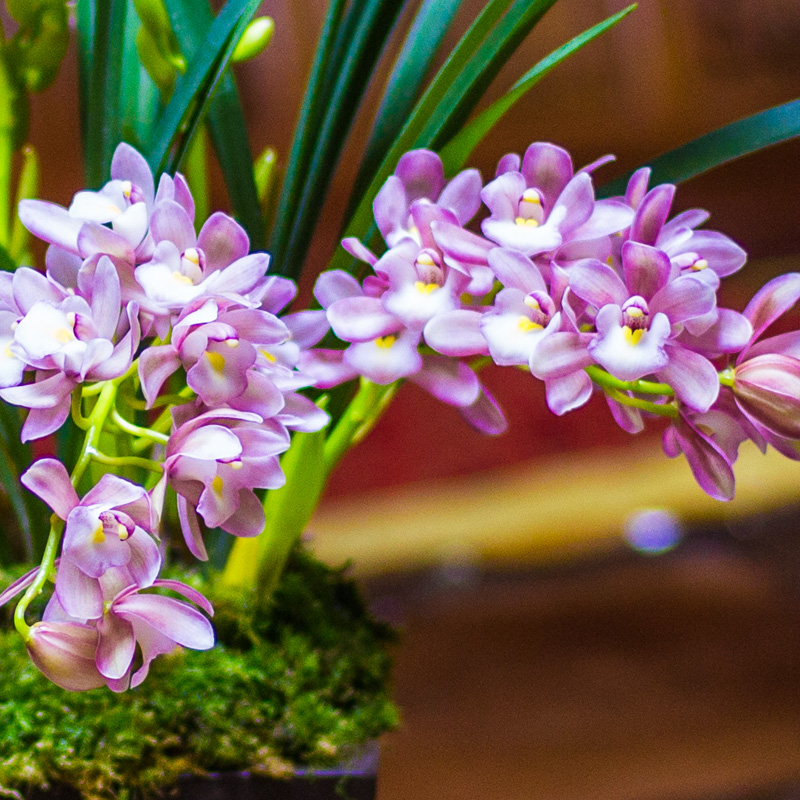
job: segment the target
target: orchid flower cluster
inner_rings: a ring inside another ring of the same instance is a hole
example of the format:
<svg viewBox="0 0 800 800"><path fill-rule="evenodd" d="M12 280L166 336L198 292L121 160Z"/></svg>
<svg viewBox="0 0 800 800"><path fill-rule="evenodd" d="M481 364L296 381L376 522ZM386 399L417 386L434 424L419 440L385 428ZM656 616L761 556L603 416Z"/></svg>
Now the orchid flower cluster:
<svg viewBox="0 0 800 800"><path fill-rule="evenodd" d="M568 152L541 142L503 158L488 184L471 168L446 181L440 156L424 149L406 153L375 199L373 216L387 248L380 257L356 238L344 239L344 248L371 271L361 281L339 269L321 274L313 291L322 308L281 315L297 293L293 281L268 274L269 254L249 252L249 239L236 220L216 212L195 233L194 202L184 177L161 175L157 186L143 156L123 143L113 157L110 182L98 191L78 192L68 209L38 200L23 201L18 212L25 227L48 244L45 275L26 267L0 275L0 398L28 410L22 440L46 438L71 419L85 436L72 470L50 456L34 462L20 480L54 511L43 564L0 594L0 605L23 591L14 619L35 665L54 682L70 690L134 688L145 679L152 659L179 646L204 650L214 643L210 604L197 590L161 576L165 546L159 535L167 497L175 495L178 520L188 549L197 559L207 559L203 528L219 528L236 537L256 537L265 526L264 504L255 490L275 490L286 481L280 461L296 434L320 431L330 422L327 412L302 391L326 391L360 376L358 425L378 417L388 394L369 390L409 379L460 411L477 429L497 434L507 427L501 410L479 379L478 370L488 363L522 368L545 383L548 405L557 415L576 409L600 391L621 428L638 433L647 417L667 417L664 446L668 456L685 455L700 486L715 498L731 498L736 450L747 439L800 459L800 330L763 339L765 330L800 298L800 273L782 276L763 287L742 313L717 306L719 281L744 266L746 253L726 235L700 228L709 215L696 209L669 218L674 186L648 187L649 170L635 172L624 197L596 200L591 175L608 157L575 172ZM28 625L26 609L50 580L55 585L40 622ZM141 485L113 473L134 470L152 476ZM318 347L331 329L343 347ZM479 235L473 221L485 204ZM151 590L176 592L183 601Z"/></svg>
<svg viewBox="0 0 800 800"><path fill-rule="evenodd" d="M325 308L334 333L350 345L345 351L312 351L304 354L304 367L324 387L357 374L381 384L408 377L460 409L479 428L492 434L505 429L502 413L478 379L474 368L487 362L526 369L545 384L548 407L558 416L584 405L595 392L601 391L617 424L630 433L642 431L646 417L667 417L663 448L668 456L685 455L699 485L711 496L725 501L734 495L733 467L740 443L750 438L763 452L769 444L790 458L800 459L800 330L763 339L765 330L800 299L800 273L787 274L767 283L741 313L718 306L717 293L721 279L738 271L746 262L746 252L725 234L700 228L710 215L696 208L668 218L676 187L666 184L650 188L648 167L632 174L624 197L595 200L591 173L613 157L607 156L575 172L569 153L550 143L534 143L520 156L511 153L500 160L494 179L483 186L476 170L464 170L446 183L441 158L424 149L405 154L375 199L373 217L389 249L379 258L357 239L345 239L343 247L373 270L361 283L342 271L325 272L316 283L316 297ZM489 213L480 222L481 236L467 227L484 204Z"/></svg>

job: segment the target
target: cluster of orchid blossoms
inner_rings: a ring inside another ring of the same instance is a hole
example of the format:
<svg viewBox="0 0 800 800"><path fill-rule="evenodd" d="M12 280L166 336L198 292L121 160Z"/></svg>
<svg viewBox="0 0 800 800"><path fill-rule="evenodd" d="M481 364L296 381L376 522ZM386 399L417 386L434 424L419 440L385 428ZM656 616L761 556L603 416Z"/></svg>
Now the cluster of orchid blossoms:
<svg viewBox="0 0 800 800"><path fill-rule="evenodd" d="M596 201L591 175L608 157L575 172L568 153L552 144L536 143L523 156L507 155L485 187L476 170L465 170L446 182L440 157L423 149L405 154L375 199L373 215L388 249L379 258L357 239L344 239L344 248L373 271L361 281L340 270L321 274L314 291L321 308L278 316L296 296L293 282L267 273L269 255L249 252L248 236L232 218L216 212L195 232L194 203L184 178L161 175L157 188L144 158L131 147L121 144L112 160L111 181L98 191L79 191L68 209L40 201L23 201L19 216L30 231L48 243L46 275L25 267L0 275L0 398L28 410L22 439L48 437L70 418L86 435L71 472L58 459L41 458L22 475L22 483L52 507L53 522L42 565L0 594L0 605L24 590L14 618L34 663L55 683L76 691L106 685L117 692L142 682L154 657L180 646L203 649L213 646L210 603L190 586L160 578L164 546L158 538L167 490L174 492L181 529L190 552L204 560L203 526L216 527L236 536L256 536L264 528L264 509L255 489L278 489L285 480L278 457L290 447L291 433L321 430L330 419L302 390L326 390L360 376L362 389L410 380L461 411L472 424L490 434L505 430L505 417L476 374L486 363L523 368L545 382L548 405L557 415L578 408L600 391L623 429L637 433L649 415L669 418L663 442L668 456L684 453L702 489L721 500L733 496L733 462L744 439L800 459L800 331L762 339L764 331L800 298L800 273L768 282L742 313L717 306L719 280L744 266L745 251L722 233L700 229L708 214L694 209L669 218L674 186L648 188L649 170L634 173L624 197ZM50 580L55 587L40 621L28 625L25 610ZM152 476L142 486L115 474L133 468ZM340 350L317 347L331 328L344 345ZM372 393L375 408L360 411L377 416L387 395ZM91 464L106 471L88 488ZM488 210L479 226L469 226L484 203Z"/></svg>
<svg viewBox="0 0 800 800"><path fill-rule="evenodd" d="M481 385L474 369L486 362L523 368L544 382L548 406L558 416L585 404L595 392L602 392L617 423L631 433L642 430L646 416L669 417L663 445L668 456L685 455L699 485L714 498L730 500L734 491L733 465L740 443L751 438L763 451L768 443L792 459L800 459L800 330L763 339L765 330L800 299L800 273L787 274L764 285L742 313L717 306L719 280L739 270L747 260L744 250L723 233L699 228L709 217L704 210L688 210L669 219L675 186L649 186L650 169L641 169L631 177L624 197L595 200L591 172L612 158L604 157L575 173L569 153L549 143L534 143L521 158L511 153L500 160L494 179L484 186L477 171L467 169L446 182L440 157L426 149L406 153L375 199L373 217L389 249L379 258L357 239L346 239L342 246L373 270L361 283L340 270L322 274L314 292L338 338L352 344L344 351L309 351L300 359L322 388L358 374L380 384L407 377L460 409L471 422L486 432L501 432L505 426L501 411ZM488 211L480 223L481 236L467 227L484 204Z"/></svg>

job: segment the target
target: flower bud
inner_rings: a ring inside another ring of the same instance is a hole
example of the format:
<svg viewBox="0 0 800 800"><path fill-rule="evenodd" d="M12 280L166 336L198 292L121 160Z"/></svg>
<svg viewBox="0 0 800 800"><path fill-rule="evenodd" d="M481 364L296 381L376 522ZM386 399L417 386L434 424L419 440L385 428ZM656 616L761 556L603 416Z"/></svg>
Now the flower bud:
<svg viewBox="0 0 800 800"><path fill-rule="evenodd" d="M28 653L36 667L50 680L57 685L69 691L83 691L100 687L106 683L98 670L95 661L98 639L97 629L77 622L37 622L32 626L27 644Z"/></svg>
<svg viewBox="0 0 800 800"><path fill-rule="evenodd" d="M237 63L252 59L261 53L268 45L271 40L275 28L274 21L271 17L259 17L251 22L244 31L232 54L231 61Z"/></svg>
<svg viewBox="0 0 800 800"><path fill-rule="evenodd" d="M733 391L739 406L749 417L779 436L791 439L800 439L800 360L780 354L765 354L745 361L735 368Z"/></svg>

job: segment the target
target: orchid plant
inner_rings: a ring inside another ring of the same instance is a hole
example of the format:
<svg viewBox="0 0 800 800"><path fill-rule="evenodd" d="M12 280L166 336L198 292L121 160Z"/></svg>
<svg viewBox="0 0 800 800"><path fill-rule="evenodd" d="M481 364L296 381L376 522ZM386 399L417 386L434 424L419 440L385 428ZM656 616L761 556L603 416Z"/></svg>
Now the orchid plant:
<svg viewBox="0 0 800 800"><path fill-rule="evenodd" d="M737 449L746 439L800 459L800 330L766 336L770 326L800 299L800 273L769 281L741 312L718 305L720 281L744 267L747 254L732 238L703 226L709 214L697 209L670 216L676 180L800 131L798 104L757 115L637 170L598 199L594 174L613 158L606 156L576 171L568 151L544 141L503 157L490 180L464 165L474 147L516 100L556 64L623 18L630 8L569 42L526 74L502 99L468 122L479 91L553 2L491 0L426 89L423 74L460 3L423 2L392 74L365 155L340 252L315 281L315 308L289 311L314 218L311 200L328 187L350 100L359 98L401 3L331 3L295 142L269 230L269 252L263 251L265 204L278 196L274 152L264 153L253 172L237 126L238 98L227 64L265 46L273 26L250 18L259 3L231 0L215 19L203 0L142 0L105 3L77 0L85 79L84 112L87 171L95 188L77 192L68 208L40 200L21 183L18 220L0 232L3 258L14 268L0 273L0 391L6 452L19 455L21 443L60 437L59 453L7 468L4 480L24 530L38 521L15 479L53 511L39 564L0 594L0 605L19 596L13 620L35 665L55 683L69 690L134 688L146 678L152 659L178 647L212 648L211 604L193 587L162 576L170 530L178 528L192 557L208 560L208 543L236 537L218 579L229 586L258 586L268 596L339 458L369 431L403 381L413 381L489 435L506 430L503 412L479 379L488 364L525 370L545 384L548 407L556 414L571 412L601 393L618 425L635 434L651 419L665 418L664 449L668 456L684 455L701 489L721 501L733 497ZM8 5L21 30L7 41L34 62L47 19L64 31L68 12L59 0ZM205 211L203 169L209 137L224 168L237 217ZM119 111L133 94L160 113L159 124L145 131L140 116L119 124L103 106ZM135 29L139 51L126 50L120 82L107 75L114 39ZM44 274L29 266L29 234L48 243ZM51 593L40 619L31 622L31 602L46 589ZM396 115L401 83L414 103ZM358 63L327 73L343 52ZM23 409L24 423L14 431L14 407Z"/></svg>

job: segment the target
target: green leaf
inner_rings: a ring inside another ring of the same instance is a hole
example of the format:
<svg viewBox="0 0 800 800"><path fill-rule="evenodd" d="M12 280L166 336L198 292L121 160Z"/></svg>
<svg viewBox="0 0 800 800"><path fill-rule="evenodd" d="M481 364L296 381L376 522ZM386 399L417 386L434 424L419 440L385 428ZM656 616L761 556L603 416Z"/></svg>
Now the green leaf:
<svg viewBox="0 0 800 800"><path fill-rule="evenodd" d="M509 9L509 0L491 0L455 48L415 107L405 126L384 159L346 228L345 235L364 238L372 228L372 203L378 191L395 167L401 155L412 148L439 146L453 136L478 101L482 93L516 48L548 9L554 4L555 0L516 0ZM345 268L353 263L351 257L340 249L332 261L332 268Z"/></svg>
<svg viewBox="0 0 800 800"><path fill-rule="evenodd" d="M278 204L278 212L270 239L271 251L283 250L289 233L289 224L315 142L320 120L327 97L323 91L338 30L341 24L345 0L330 0L315 54L301 108L300 115L295 131Z"/></svg>
<svg viewBox="0 0 800 800"><path fill-rule="evenodd" d="M17 264L6 248L0 245L0 271L11 272L15 271L17 267Z"/></svg>
<svg viewBox="0 0 800 800"><path fill-rule="evenodd" d="M260 4L259 0L229 0L211 25L205 38L198 48L185 73L177 82L171 99L155 126L154 134L146 149L146 157L154 173L173 172L179 165L194 132L207 109L213 93L222 78L239 38Z"/></svg>
<svg viewBox="0 0 800 800"><path fill-rule="evenodd" d="M408 117L418 98L425 77L450 26L455 15L461 6L462 0L424 0L413 21L391 73L372 127L372 133L365 152L353 190L353 197L357 197L366 186Z"/></svg>
<svg viewBox="0 0 800 800"><path fill-rule="evenodd" d="M122 77L120 93L121 128L121 139L137 147L149 138L153 121L158 114L160 100L158 89L141 63L136 42L141 23L132 0L127 0L127 16L125 24L125 35L122 56Z"/></svg>
<svg viewBox="0 0 800 800"><path fill-rule="evenodd" d="M800 98L750 116L713 131L662 155L650 162L652 183L680 183L724 163L765 148L800 136ZM605 197L624 194L631 172L602 187L598 194Z"/></svg>
<svg viewBox="0 0 800 800"><path fill-rule="evenodd" d="M350 23L345 19L346 36L342 36L345 45L342 57L334 59L333 64L341 64L341 68L331 72L333 84L314 142L313 149L299 196L293 211L287 214L283 204L279 210L279 241L287 241L285 250L275 249L274 254L278 272L294 277L298 277L312 237L317 214L325 197L340 154L355 117L354 110L358 108L402 3L397 0L366 0L352 5Z"/></svg>
<svg viewBox="0 0 800 800"><path fill-rule="evenodd" d="M325 438L325 429L316 432L306 433L298 432L293 435L291 448L281 458L281 466L286 476L287 482L282 488L268 492L264 504L266 524L260 538L260 569L259 581L267 593L271 592L277 583L291 549L302 534L318 503L325 485L326 476L323 457Z"/></svg>
<svg viewBox="0 0 800 800"><path fill-rule="evenodd" d="M0 484L10 503L22 540L17 548L28 562L41 554L47 534L46 515L44 507L36 498L22 488L18 478L32 461L32 451L30 446L21 442L20 437L22 418L18 409L0 401Z"/></svg>
<svg viewBox="0 0 800 800"><path fill-rule="evenodd" d="M127 0L83 0L79 3L78 24L85 26L79 33L79 43L81 47L81 90L84 154L87 182L89 186L99 186L107 177L114 150L122 137L121 94L123 61L120 55L124 49Z"/></svg>
<svg viewBox="0 0 800 800"><path fill-rule="evenodd" d="M447 174L452 174L461 169L475 148L500 119L513 107L515 103L553 69L597 37L615 25L637 7L634 3L625 9L580 34L551 53L520 78L508 92L463 128L440 152Z"/></svg>
<svg viewBox="0 0 800 800"><path fill-rule="evenodd" d="M262 249L265 244L265 224L261 211L252 168L252 156L240 99L234 78L230 71L226 71L211 101L206 120L211 139L224 177L233 212L248 233L253 249ZM166 5L175 35L184 56L190 61L196 57L200 44L215 21L207 0L166 0Z"/></svg>

